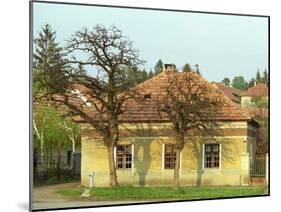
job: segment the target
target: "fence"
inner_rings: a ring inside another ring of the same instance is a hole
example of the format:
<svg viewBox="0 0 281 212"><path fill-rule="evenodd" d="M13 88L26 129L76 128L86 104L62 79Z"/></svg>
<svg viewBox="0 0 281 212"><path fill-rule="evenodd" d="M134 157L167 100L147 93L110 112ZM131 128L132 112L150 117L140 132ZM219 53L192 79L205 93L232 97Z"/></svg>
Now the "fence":
<svg viewBox="0 0 281 212"><path fill-rule="evenodd" d="M64 156L66 155L61 156L60 163L57 162L57 158L55 159L46 158L43 160L43 165L40 157L41 156L36 155L36 157L34 157L33 166L34 164L34 170L36 170L42 168L42 164L45 170L46 169L55 169L59 167L60 169L67 170L72 170L74 176L79 176L81 171L81 153L74 153L73 155L73 159L70 155Z"/></svg>
<svg viewBox="0 0 281 212"><path fill-rule="evenodd" d="M268 163L267 156L263 157L256 157L253 161L250 167L250 174L251 184L265 184L267 183L268 171Z"/></svg>

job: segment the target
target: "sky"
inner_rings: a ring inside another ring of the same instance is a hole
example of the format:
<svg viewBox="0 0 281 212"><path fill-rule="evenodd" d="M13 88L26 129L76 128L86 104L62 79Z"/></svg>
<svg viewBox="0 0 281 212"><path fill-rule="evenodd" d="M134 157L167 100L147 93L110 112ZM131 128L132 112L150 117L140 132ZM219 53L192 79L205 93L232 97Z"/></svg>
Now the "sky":
<svg viewBox="0 0 281 212"><path fill-rule="evenodd" d="M62 46L66 45L68 39L77 31L85 27L90 29L98 23L107 27L114 25L121 29L128 38L133 41L134 48L138 49L140 54L140 58L147 62L141 67L147 70L153 69L157 61L160 59L165 63L174 63L180 70L186 62L194 68L195 63L199 65L199 69L203 77L211 81L220 81L226 77L232 79L236 76L241 75L247 80L256 75L257 69L263 71L268 68L268 19L263 17L225 15L196 13L132 9L105 7L74 5L55 4L34 2L33 11L33 27L34 37L36 37L42 26L48 23L56 33L57 40Z"/></svg>

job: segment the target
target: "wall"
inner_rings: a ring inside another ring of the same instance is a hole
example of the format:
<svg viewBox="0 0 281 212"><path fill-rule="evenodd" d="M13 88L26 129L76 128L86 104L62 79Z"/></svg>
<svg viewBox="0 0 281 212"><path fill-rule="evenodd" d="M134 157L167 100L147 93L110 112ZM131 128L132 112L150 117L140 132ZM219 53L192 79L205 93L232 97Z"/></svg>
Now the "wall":
<svg viewBox="0 0 281 212"><path fill-rule="evenodd" d="M249 133L246 128L249 128L246 123L232 128L234 129L240 126L244 126L246 134L231 136L203 137L199 136L191 136L186 139L186 143L181 155L180 180L181 185L186 185L195 186L200 185L204 186L223 185L242 185L241 180L242 156L245 157L249 151L249 146L250 142L256 142L253 138L248 135ZM130 170L117 170L118 180L119 184L124 185L137 185L141 186L158 185L172 185L173 181L173 170L165 170L163 164L163 144L175 143L173 137L166 136L148 137L120 137L119 144L133 144L133 168ZM94 172L93 186L108 186L109 179L107 153L105 148L101 139L88 137L82 137L82 164L81 173L82 185L89 186L89 173ZM203 163L202 158L203 143L221 143L221 164L220 168L212 169L206 169L202 168ZM244 169L243 175L247 174Z"/></svg>
<svg viewBox="0 0 281 212"><path fill-rule="evenodd" d="M242 96L241 99L241 107L256 107L256 106L252 101L252 97L248 96ZM260 104L262 104L267 105L268 101L268 97L261 97Z"/></svg>

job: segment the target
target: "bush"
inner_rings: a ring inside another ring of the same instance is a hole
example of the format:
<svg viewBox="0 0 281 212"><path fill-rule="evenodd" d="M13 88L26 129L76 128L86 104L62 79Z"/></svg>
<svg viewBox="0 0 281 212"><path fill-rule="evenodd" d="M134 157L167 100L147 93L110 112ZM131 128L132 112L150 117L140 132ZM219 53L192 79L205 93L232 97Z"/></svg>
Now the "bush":
<svg viewBox="0 0 281 212"><path fill-rule="evenodd" d="M54 168L50 169L47 169L43 171L40 173L37 171L35 171L34 176L34 184L37 185L48 185L55 184L59 183L72 181L78 179L78 178L74 176L73 171L72 169L63 169L59 170L60 174L59 176L58 173L58 169Z"/></svg>

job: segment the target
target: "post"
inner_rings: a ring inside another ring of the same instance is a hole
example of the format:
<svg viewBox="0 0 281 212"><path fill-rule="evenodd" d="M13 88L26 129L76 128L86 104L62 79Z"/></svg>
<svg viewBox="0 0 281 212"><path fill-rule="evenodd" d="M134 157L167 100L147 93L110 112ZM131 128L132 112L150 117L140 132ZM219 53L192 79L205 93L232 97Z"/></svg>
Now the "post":
<svg viewBox="0 0 281 212"><path fill-rule="evenodd" d="M269 162L268 157L268 153L266 153L265 166L265 171L266 185L268 185L269 171L268 166L269 168L269 163L268 165Z"/></svg>
<svg viewBox="0 0 281 212"><path fill-rule="evenodd" d="M93 185L94 171L93 173L92 171L89 175L89 187L90 189L94 186Z"/></svg>
<svg viewBox="0 0 281 212"><path fill-rule="evenodd" d="M247 186L249 185L250 175L250 162L249 153L244 153L243 155L242 153L241 160L241 185L243 186Z"/></svg>

